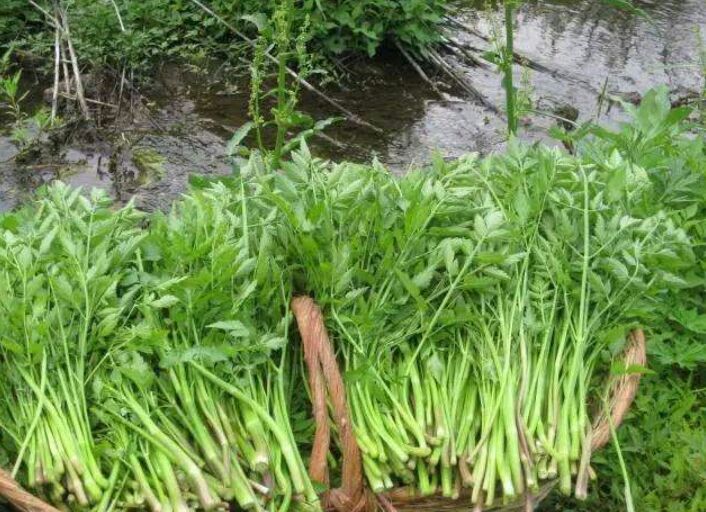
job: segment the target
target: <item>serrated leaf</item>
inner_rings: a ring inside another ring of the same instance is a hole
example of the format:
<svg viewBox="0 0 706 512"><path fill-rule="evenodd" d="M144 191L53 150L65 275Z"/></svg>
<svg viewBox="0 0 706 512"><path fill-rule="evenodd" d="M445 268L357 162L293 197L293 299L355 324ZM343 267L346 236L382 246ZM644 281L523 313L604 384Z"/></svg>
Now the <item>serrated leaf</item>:
<svg viewBox="0 0 706 512"><path fill-rule="evenodd" d="M162 309L171 307L179 303L180 301L176 296L172 295L165 295L157 299L150 302L150 306L155 308Z"/></svg>
<svg viewBox="0 0 706 512"><path fill-rule="evenodd" d="M245 122L241 127L236 130L226 146L226 154L229 156L233 156L241 145L244 139L247 137L254 126L254 122Z"/></svg>
<svg viewBox="0 0 706 512"><path fill-rule="evenodd" d="M242 322L238 320L232 320L228 321L221 321L208 325L208 328L226 331L231 335L235 337L247 337L250 333L246 326Z"/></svg>

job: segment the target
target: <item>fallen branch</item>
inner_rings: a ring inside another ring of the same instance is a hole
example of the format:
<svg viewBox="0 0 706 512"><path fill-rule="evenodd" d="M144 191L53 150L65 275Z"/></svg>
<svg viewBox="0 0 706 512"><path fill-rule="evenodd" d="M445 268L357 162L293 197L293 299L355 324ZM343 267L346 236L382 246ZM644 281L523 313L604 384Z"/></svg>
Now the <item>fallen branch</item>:
<svg viewBox="0 0 706 512"><path fill-rule="evenodd" d="M84 98L84 102L107 107L114 109L119 109L118 105L113 104L104 102L99 100L95 100L90 98ZM59 93L59 96L76 102L78 98L74 95L63 93Z"/></svg>
<svg viewBox="0 0 706 512"><path fill-rule="evenodd" d="M84 89L77 58L70 35L67 12L63 11L59 11L59 12L64 29L64 33L74 75L76 90L76 96L80 107L85 119L90 119L91 115L86 102L84 94Z"/></svg>
<svg viewBox="0 0 706 512"><path fill-rule="evenodd" d="M551 73L554 71L542 64L533 60L519 52L513 51L513 58L516 63L537 71ZM445 20L454 25L458 28L482 40L487 43L492 44L492 38L485 35L473 27L454 18L446 15Z"/></svg>
<svg viewBox="0 0 706 512"><path fill-rule="evenodd" d="M60 48L61 60L64 82L65 91L67 94L71 92L70 79L67 62L66 53L64 47L63 41L60 41Z"/></svg>
<svg viewBox="0 0 706 512"><path fill-rule="evenodd" d="M425 50L425 56L430 62L434 64L451 79L462 89L484 107L496 114L501 114L500 110L466 79L461 74L454 66L445 60L434 50Z"/></svg>
<svg viewBox="0 0 706 512"><path fill-rule="evenodd" d="M28 0L28 3L34 7L38 10L48 18L55 28L59 28L60 26L55 17L53 16L45 9L32 0Z"/></svg>
<svg viewBox="0 0 706 512"><path fill-rule="evenodd" d="M124 33L126 30L120 11L115 1L116 0L110 0L113 6L122 32Z"/></svg>
<svg viewBox="0 0 706 512"><path fill-rule="evenodd" d="M513 61L514 63L535 71L546 73L579 85L594 93L598 93L598 91L589 81L562 70L549 67L517 51L513 51ZM450 44L462 51L470 59L476 62L480 59L488 60L482 57L470 57L475 53L482 54L488 52L489 48L479 48L467 43L460 42L450 34L445 34L446 43ZM451 17L444 18L451 24L491 45L492 39L466 24L459 21Z"/></svg>
<svg viewBox="0 0 706 512"><path fill-rule="evenodd" d="M460 29L479 38L488 43L492 43L492 39L479 31L475 28L467 24L460 21L454 17L446 15L443 19L450 24L455 26Z"/></svg>
<svg viewBox="0 0 706 512"><path fill-rule="evenodd" d="M479 57L470 51L464 46L452 39L448 39L441 44L446 50L462 60L468 61L471 65L485 69L490 71L491 65L486 60Z"/></svg>
<svg viewBox="0 0 706 512"><path fill-rule="evenodd" d="M341 150L346 149L348 146L336 139L322 132L316 132L313 136L323 140L336 147Z"/></svg>
<svg viewBox="0 0 706 512"><path fill-rule="evenodd" d="M126 67L124 63L121 72L121 76L119 86L119 90L117 103L118 107L116 116L120 116L124 89L125 76L126 72ZM110 0L113 6L120 26L121 32L124 34L126 30L119 8L115 1L116 0Z"/></svg>
<svg viewBox="0 0 706 512"><path fill-rule="evenodd" d="M541 116L552 119L558 121L566 126L570 126L574 129L580 126L576 120L572 120L554 113L536 109L526 109L526 112Z"/></svg>
<svg viewBox="0 0 706 512"><path fill-rule="evenodd" d="M366 121L347 109L336 100L327 95L314 86L289 67L287 67L287 73L300 83L306 89L319 97L341 112L349 121L372 130L378 133L383 133L382 129ZM253 47L256 47L256 41L252 39L239 30L234 26L198 0L192 0L192 2L221 23L236 35ZM267 51L264 55L272 62L278 65L278 59Z"/></svg>
<svg viewBox="0 0 706 512"><path fill-rule="evenodd" d="M58 103L60 79L61 62L60 41L60 32L58 28L55 28L54 55L54 78L52 95L51 120L52 124L55 121L58 109Z"/></svg>
<svg viewBox="0 0 706 512"><path fill-rule="evenodd" d="M413 57L405 50L403 46L396 41L395 43L399 51L421 78L424 81L432 88L434 92L442 98L444 98L443 93L439 89L435 82L432 81Z"/></svg>
<svg viewBox="0 0 706 512"><path fill-rule="evenodd" d="M122 102L123 100L124 88L126 68L124 64L121 71L121 76L120 80L118 98L117 103L118 107L118 111L116 115L119 117L121 113Z"/></svg>

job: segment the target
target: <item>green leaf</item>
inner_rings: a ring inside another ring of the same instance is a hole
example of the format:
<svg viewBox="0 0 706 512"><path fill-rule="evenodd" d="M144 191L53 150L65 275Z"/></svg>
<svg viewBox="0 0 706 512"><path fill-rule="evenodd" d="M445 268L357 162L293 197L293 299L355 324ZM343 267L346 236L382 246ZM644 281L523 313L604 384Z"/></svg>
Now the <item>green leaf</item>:
<svg viewBox="0 0 706 512"><path fill-rule="evenodd" d="M267 15L263 13L255 13L251 14L241 15L241 20L247 21L253 24L257 28L258 32L263 32L268 26L269 21Z"/></svg>
<svg viewBox="0 0 706 512"><path fill-rule="evenodd" d="M436 265L432 264L414 276L412 280L417 289L421 291L429 287L436 272Z"/></svg>
<svg viewBox="0 0 706 512"><path fill-rule="evenodd" d="M324 483L312 480L312 484L314 491L318 494L322 494L330 489L330 486Z"/></svg>
<svg viewBox="0 0 706 512"><path fill-rule="evenodd" d="M0 338L0 345L11 352L17 355L23 355L24 349L20 344L15 341L11 340L7 338Z"/></svg>
<svg viewBox="0 0 706 512"><path fill-rule="evenodd" d="M620 200L624 195L626 187L626 171L624 167L620 167L613 170L606 184L606 199L611 202Z"/></svg>
<svg viewBox="0 0 706 512"><path fill-rule="evenodd" d="M671 318L675 320L685 328L693 332L706 335L706 311L700 312L696 309L680 309L677 308L673 309Z"/></svg>
<svg viewBox="0 0 706 512"><path fill-rule="evenodd" d="M245 122L241 127L236 130L226 146L226 154L229 156L233 156L237 152L243 141L248 135L254 127L254 122Z"/></svg>
<svg viewBox="0 0 706 512"><path fill-rule="evenodd" d="M415 300L421 309L426 309L427 307L426 302L422 296L419 288L410 277L399 269L399 268L395 268L394 272L407 291Z"/></svg>
<svg viewBox="0 0 706 512"><path fill-rule="evenodd" d="M615 362L611 365L611 374L615 376L643 375L655 374L654 371L642 365L637 364L633 364L627 365L623 362L619 361Z"/></svg>
<svg viewBox="0 0 706 512"><path fill-rule="evenodd" d="M129 359L123 364L119 366L120 373L132 381L139 387L144 389L148 388L154 379L154 374L151 368L140 354L136 353L129 354Z"/></svg>
<svg viewBox="0 0 706 512"><path fill-rule="evenodd" d="M237 320L231 320L229 321L221 321L210 324L207 328L227 331L231 335L235 337L245 337L249 336L250 332L247 328L241 321Z"/></svg>
<svg viewBox="0 0 706 512"><path fill-rule="evenodd" d="M180 301L178 298L172 295L165 295L157 299L150 302L150 306L159 309L169 308L179 303Z"/></svg>
<svg viewBox="0 0 706 512"><path fill-rule="evenodd" d="M210 366L222 362L227 361L236 355L237 351L234 347L226 345L218 346L194 346L183 349L175 349L168 351L160 361L160 366L164 368L169 368L191 362L198 362Z"/></svg>
<svg viewBox="0 0 706 512"><path fill-rule="evenodd" d="M59 230L59 226L56 226L50 230L44 237L40 245L39 252L39 256L46 254L49 250Z"/></svg>

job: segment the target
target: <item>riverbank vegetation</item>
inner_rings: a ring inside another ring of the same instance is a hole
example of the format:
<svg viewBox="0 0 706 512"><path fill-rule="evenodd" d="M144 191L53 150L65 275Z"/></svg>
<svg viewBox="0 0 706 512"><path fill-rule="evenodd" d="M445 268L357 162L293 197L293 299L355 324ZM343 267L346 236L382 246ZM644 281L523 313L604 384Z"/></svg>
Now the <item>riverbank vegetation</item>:
<svg viewBox="0 0 706 512"><path fill-rule="evenodd" d="M77 53L88 63L108 65L116 69L125 64L132 68L143 69L158 60L177 59L196 63L210 59L230 59L234 65L242 58L247 58L248 45L243 39L235 37L227 25L235 27L253 39L267 23L280 3L274 0L260 1L246 0L237 2L218 0L209 2L166 0L113 0L106 2L83 0L68 2L54 2L58 8L67 12ZM440 39L439 25L446 11L447 0L415 0L404 2L381 0L349 1L308 0L291 5L297 27L308 23L314 54L334 60L348 54L361 53L373 57L384 44L399 44L415 55ZM53 54L54 29L42 10L50 14L55 10L51 2L38 2L34 9L23 0L8 0L0 9L0 46L15 42L17 47L46 57Z"/></svg>

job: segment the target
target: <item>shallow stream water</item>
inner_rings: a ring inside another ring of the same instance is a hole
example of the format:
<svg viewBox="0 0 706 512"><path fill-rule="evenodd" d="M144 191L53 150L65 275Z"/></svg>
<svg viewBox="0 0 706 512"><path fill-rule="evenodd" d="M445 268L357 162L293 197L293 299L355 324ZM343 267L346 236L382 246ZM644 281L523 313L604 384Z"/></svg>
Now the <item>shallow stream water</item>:
<svg viewBox="0 0 706 512"><path fill-rule="evenodd" d="M616 123L625 117L618 106L609 109L599 99L602 90L634 100L651 87L666 83L677 96L702 89L704 77L698 64L706 39L706 0L656 0L635 2L648 14L647 18L616 10L597 0L559 1L525 2L517 13L516 50L534 64L533 69L516 66L516 82L538 111L553 112L571 106L578 110L579 120L594 119L601 102L603 123ZM150 155L156 170L151 176L131 155L122 157L114 142L86 141L79 138L62 150L61 158L19 166L13 158L17 150L7 135L0 135L0 209L10 208L29 196L34 187L58 176L74 185L106 187L122 201L134 194L145 208L165 205L184 190L190 174L222 174L230 172L224 149L233 131L247 120L248 84L181 68L165 67L150 86L150 116L123 130L124 140ZM452 87L438 96L403 58L388 55L371 62L358 61L350 64L350 77L344 86L326 89L328 93L358 115L384 130L382 135L343 121L327 129L328 140L318 139L311 141L318 155L337 160L367 161L377 158L397 173L427 161L435 150L449 159L471 151L489 152L504 147L504 119ZM502 16L492 9L479 9L475 2L464 3L446 29L456 43L479 55L493 47L492 34L501 32ZM502 109L504 95L496 67L474 65L451 56L450 61L489 102ZM522 138L552 142L545 132L556 120L543 114L527 113L523 118ZM325 104L305 94L301 108L319 120L338 114ZM108 168L112 156L122 170L118 179ZM447 83L449 78L428 69L431 79ZM36 91L47 85L37 83Z"/></svg>

